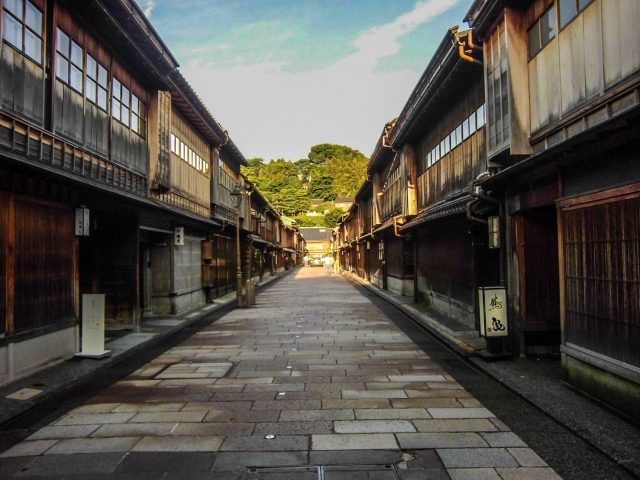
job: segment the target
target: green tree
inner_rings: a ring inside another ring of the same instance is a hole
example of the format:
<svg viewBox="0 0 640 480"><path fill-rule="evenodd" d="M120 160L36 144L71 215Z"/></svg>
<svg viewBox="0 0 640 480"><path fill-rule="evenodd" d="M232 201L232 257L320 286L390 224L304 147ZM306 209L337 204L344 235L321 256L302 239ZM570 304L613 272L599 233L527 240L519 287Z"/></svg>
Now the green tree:
<svg viewBox="0 0 640 480"><path fill-rule="evenodd" d="M366 178L366 165L369 159L360 152L347 146L332 144L319 144L312 147L308 155L310 164L311 183L309 187L311 189L315 176L327 174L332 180L332 185L333 193L331 199L337 196L351 196L355 194ZM312 198L329 198L313 193L309 193Z"/></svg>
<svg viewBox="0 0 640 480"><path fill-rule="evenodd" d="M334 207L330 209L324 217L324 226L330 228L334 228L341 216L345 213L343 209L339 207Z"/></svg>
<svg viewBox="0 0 640 480"><path fill-rule="evenodd" d="M247 161L249 165L247 166L241 166L241 172L250 182L255 183L258 181L264 163L262 158L248 158Z"/></svg>
<svg viewBox="0 0 640 480"><path fill-rule="evenodd" d="M298 227L324 227L324 217L320 216L312 216L300 215L295 217L296 222Z"/></svg>
<svg viewBox="0 0 640 480"><path fill-rule="evenodd" d="M332 187L338 196L354 196L366 178L366 165L369 159L358 151L352 151L343 155L334 157L327 160L327 169L331 172L333 179Z"/></svg>
<svg viewBox="0 0 640 480"><path fill-rule="evenodd" d="M303 158L293 163L298 168L298 176L303 183L308 182L310 177L311 171L311 161L307 158Z"/></svg>
<svg viewBox="0 0 640 480"><path fill-rule="evenodd" d="M307 192L310 198L320 198L326 201L333 200L337 194L333 188L333 177L330 172L325 169L323 169L318 175L312 176Z"/></svg>
<svg viewBox="0 0 640 480"><path fill-rule="evenodd" d="M276 193L272 193L269 198L274 206L286 215L293 216L308 210L310 207L310 201L307 196L306 191L300 188L291 188L287 187Z"/></svg>

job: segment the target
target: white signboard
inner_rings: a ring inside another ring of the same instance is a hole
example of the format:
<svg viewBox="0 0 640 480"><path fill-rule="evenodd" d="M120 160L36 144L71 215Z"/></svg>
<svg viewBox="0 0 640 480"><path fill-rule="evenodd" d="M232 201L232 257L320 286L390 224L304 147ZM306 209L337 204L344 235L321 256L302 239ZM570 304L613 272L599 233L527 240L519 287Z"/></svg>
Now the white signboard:
<svg viewBox="0 0 640 480"><path fill-rule="evenodd" d="M185 245L184 244L184 227L176 227L174 230L174 245L179 246Z"/></svg>
<svg viewBox="0 0 640 480"><path fill-rule="evenodd" d="M75 236L89 236L90 232L90 212L88 208L77 208L75 211Z"/></svg>
<svg viewBox="0 0 640 480"><path fill-rule="evenodd" d="M503 287L480 287L478 292L480 319L480 335L487 337L495 337L508 336L507 302L506 295L506 289Z"/></svg>
<svg viewBox="0 0 640 480"><path fill-rule="evenodd" d="M82 299L82 351L75 355L80 357L101 358L112 355L110 351L104 349L105 335L105 294L83 294Z"/></svg>

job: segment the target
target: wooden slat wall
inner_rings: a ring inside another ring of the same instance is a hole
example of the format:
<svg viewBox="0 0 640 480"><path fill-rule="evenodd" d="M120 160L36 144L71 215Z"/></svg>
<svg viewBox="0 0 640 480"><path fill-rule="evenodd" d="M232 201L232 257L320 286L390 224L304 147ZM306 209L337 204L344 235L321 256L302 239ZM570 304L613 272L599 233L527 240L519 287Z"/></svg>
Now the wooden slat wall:
<svg viewBox="0 0 640 480"><path fill-rule="evenodd" d="M473 286L474 272L474 267L471 237L468 233L468 225L467 221L454 220L439 224L437 228L430 228L428 234L421 235L418 240L417 264L418 286L419 293L429 294L431 290L439 294L470 306L474 306L474 290Z"/></svg>
<svg viewBox="0 0 640 480"><path fill-rule="evenodd" d="M2 42L2 57L0 65L0 106L6 111L33 122L39 126L44 126L44 71L42 66L37 64L27 57L6 44Z"/></svg>
<svg viewBox="0 0 640 480"><path fill-rule="evenodd" d="M640 69L640 49L637 41L631 41L627 38L628 32L636 32L640 23L640 3L636 0L600 0L602 4L603 36L604 68L605 87L611 86L624 78Z"/></svg>
<svg viewBox="0 0 640 480"><path fill-rule="evenodd" d="M9 199L9 195L0 193L0 333L6 332L7 306L7 280L9 276L7 270L7 261L8 237Z"/></svg>
<svg viewBox="0 0 640 480"><path fill-rule="evenodd" d="M56 79L55 81L54 104L54 133L80 145L83 145L84 135L84 99L82 95L72 89L67 85Z"/></svg>
<svg viewBox="0 0 640 480"><path fill-rule="evenodd" d="M15 313L15 332L27 330L54 323L74 317L74 259L75 249L74 226L74 211L70 207L36 201L21 197L15 199Z"/></svg>
<svg viewBox="0 0 640 480"><path fill-rule="evenodd" d="M124 166L138 173L146 174L147 170L147 144L146 140L133 132L127 127L116 121L112 120L112 135L111 158L114 162Z"/></svg>
<svg viewBox="0 0 640 480"><path fill-rule="evenodd" d="M640 266L640 196L623 200L562 212L564 256L565 308L565 341L640 368Z"/></svg>
<svg viewBox="0 0 640 480"><path fill-rule="evenodd" d="M211 203L211 190L210 181L212 166L209 144L206 141L189 123L174 106L171 115L171 132L182 141L202 158L208 162L210 166L207 174L202 173L174 153L171 154L171 184L173 189L204 206L209 207Z"/></svg>
<svg viewBox="0 0 640 480"><path fill-rule="evenodd" d="M112 138L111 149L109 153L109 114L99 109L69 87L56 79L54 91L54 132L94 153L108 157L115 162L136 172L143 174L147 174L147 140L116 121L111 120L111 130ZM56 2L55 13L56 25L64 31L88 53L92 55L109 72L109 98L111 98L112 77L116 78L145 104L149 104L149 93L139 81L133 77L124 65L119 62L85 29L73 19L72 14ZM55 45L54 43L52 57L55 65Z"/></svg>
<svg viewBox="0 0 640 480"><path fill-rule="evenodd" d="M3 43L2 48L2 60L0 66L0 104L4 110L26 119L39 126L44 126L44 70L42 65L38 65L29 58ZM46 19L46 12L45 0L31 0L43 12ZM47 25L44 21L43 34L47 34Z"/></svg>
<svg viewBox="0 0 640 480"><path fill-rule="evenodd" d="M417 162L419 166L417 186L418 190L418 209L424 208L435 201L468 187L469 182L485 169L486 165L485 128L481 129L469 137L460 145L446 155L424 172L420 166L427 164L424 160L429 152L484 103L484 88L482 82L476 82L442 118L440 122L432 128L428 130L417 144Z"/></svg>
<svg viewBox="0 0 640 480"><path fill-rule="evenodd" d="M418 209L426 208L431 204L454 193L462 191L467 188L471 180L475 178L486 169L485 129L480 129L452 151L443 157L435 164L418 177Z"/></svg>
<svg viewBox="0 0 640 480"><path fill-rule="evenodd" d="M556 36L550 43L529 62L529 75L531 106L531 131L533 132L558 120L562 117L604 94L606 90L628 77L640 71L640 49L637 42L629 41L626 32L635 32L640 21L640 3L636 0L595 0L563 29ZM540 17L549 1L539 0L528 10L527 19L530 26Z"/></svg>

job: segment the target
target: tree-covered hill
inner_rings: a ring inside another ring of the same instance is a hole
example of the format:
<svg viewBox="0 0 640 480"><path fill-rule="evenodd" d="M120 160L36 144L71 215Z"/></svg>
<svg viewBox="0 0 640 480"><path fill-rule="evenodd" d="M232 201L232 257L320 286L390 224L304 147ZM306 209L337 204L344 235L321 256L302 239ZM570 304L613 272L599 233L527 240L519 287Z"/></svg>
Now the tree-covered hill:
<svg viewBox="0 0 640 480"><path fill-rule="evenodd" d="M310 199L321 199L325 201L332 201L337 197L352 196L356 193L365 178L365 167L369 159L359 151L343 145L326 144L312 146L307 158L296 161L279 159L266 162L261 158L248 159L249 166L242 168L242 172L263 194L272 204L286 215L298 216L307 212L311 207ZM298 223L320 223L320 226L334 226L337 212L332 212L331 219L326 219L321 216L300 218ZM332 225L325 225L326 220L332 221Z"/></svg>

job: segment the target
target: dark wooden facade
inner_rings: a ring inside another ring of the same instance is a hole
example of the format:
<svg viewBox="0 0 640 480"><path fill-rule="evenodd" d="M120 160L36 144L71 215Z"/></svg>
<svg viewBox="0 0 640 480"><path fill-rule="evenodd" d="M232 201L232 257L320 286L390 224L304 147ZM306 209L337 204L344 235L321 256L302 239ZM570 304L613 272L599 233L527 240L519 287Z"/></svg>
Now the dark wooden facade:
<svg viewBox="0 0 640 480"><path fill-rule="evenodd" d="M229 193L237 184L245 185L239 167L247 161L176 69L178 65L139 8L130 1L69 2L62 0L25 0L21 2L0 2L3 18L0 58L0 337L0 355L15 355L8 363L14 369L0 368L0 385L76 353L83 293L105 293L107 328L139 329L141 316L181 312L236 290L235 211ZM239 209L244 252L249 252L250 208L246 200ZM90 211L90 223L81 236L76 234L76 210L81 207ZM257 236L271 236L281 251L278 215L273 214L269 226Z"/></svg>
<svg viewBox="0 0 640 480"><path fill-rule="evenodd" d="M478 286L503 286L507 288L510 332L502 346L511 353L561 356L567 382L637 420L640 409L640 350L639 233L640 164L635 146L640 135L640 57L637 42L628 42L620 32L631 32L640 21L640 8L635 0L593 0L570 2L563 0L475 0L467 16L471 32L448 32L397 120L386 125L367 167L369 179L356 197L361 213L350 210L337 225L334 241L341 267L397 293L408 294L400 280L415 277L415 298L472 327L476 324ZM500 228L495 246L489 244L488 217L495 217ZM478 48L469 48L469 34ZM459 56L458 41L466 56Z"/></svg>

